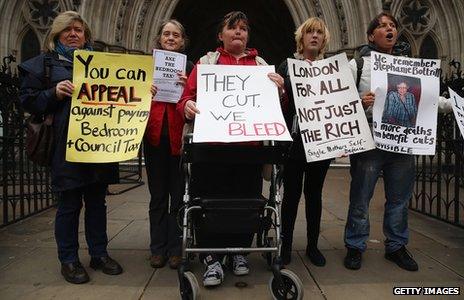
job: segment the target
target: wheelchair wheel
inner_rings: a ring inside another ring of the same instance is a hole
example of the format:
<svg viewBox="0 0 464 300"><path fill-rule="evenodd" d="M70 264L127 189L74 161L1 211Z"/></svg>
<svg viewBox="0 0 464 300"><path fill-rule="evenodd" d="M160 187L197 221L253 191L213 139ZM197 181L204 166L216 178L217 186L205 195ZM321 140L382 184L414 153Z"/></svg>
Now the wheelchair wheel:
<svg viewBox="0 0 464 300"><path fill-rule="evenodd" d="M185 289L185 293L184 291L183 295L181 290L181 299L184 300L194 300L199 299L199 285L197 280L193 273L189 271L188 271L183 274L183 282Z"/></svg>
<svg viewBox="0 0 464 300"><path fill-rule="evenodd" d="M270 291L274 300L299 300L303 299L303 286L301 281L297 275L291 271L283 268L280 272L283 282L287 290L287 292L280 288L274 276L270 277L269 284Z"/></svg>

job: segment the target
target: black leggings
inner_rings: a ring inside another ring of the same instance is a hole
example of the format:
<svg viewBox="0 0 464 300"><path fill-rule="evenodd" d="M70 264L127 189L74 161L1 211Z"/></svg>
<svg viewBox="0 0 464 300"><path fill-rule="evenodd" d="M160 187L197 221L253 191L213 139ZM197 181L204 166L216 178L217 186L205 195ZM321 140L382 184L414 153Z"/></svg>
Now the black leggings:
<svg viewBox="0 0 464 300"><path fill-rule="evenodd" d="M307 239L308 245L312 245L317 246L320 229L320 224L322 208L322 191L323 185L331 160L326 160L308 163L294 160L290 160L285 164L283 177L284 193L282 207L282 220L283 250L291 250L292 246L294 226L297 214L298 205L301 195L303 184L303 174L304 176L304 187L305 205L307 232Z"/></svg>
<svg viewBox="0 0 464 300"><path fill-rule="evenodd" d="M182 202L183 187L184 183L183 179L183 175L179 167L180 156L171 154L170 142L168 136L161 136L159 146L152 146L146 139L144 142L144 150L146 170L150 195L149 213L150 229L150 249L152 255L174 256L181 255L181 238L182 233L177 221L177 215Z"/></svg>

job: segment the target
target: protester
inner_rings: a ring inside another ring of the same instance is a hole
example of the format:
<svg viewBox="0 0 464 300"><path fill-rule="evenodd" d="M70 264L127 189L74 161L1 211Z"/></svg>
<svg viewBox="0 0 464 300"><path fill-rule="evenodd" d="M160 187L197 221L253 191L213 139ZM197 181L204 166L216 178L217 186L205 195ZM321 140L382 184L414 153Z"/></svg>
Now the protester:
<svg viewBox="0 0 464 300"><path fill-rule="evenodd" d="M258 164L205 164L194 164L192 168L192 176L193 180L192 195L201 197L216 198L260 198L262 191L262 178L261 174L262 166ZM199 60L199 64L242 65L265 65L265 61L259 57L256 49L247 48L249 33L249 25L247 17L243 12L234 11L225 15L218 27L217 37L221 45L215 52L209 52ZM250 247L253 239L253 234L222 234L212 235L199 233L197 237L198 247ZM197 88L197 65L189 76L181 101L177 105L178 112L190 123L200 111L196 108ZM224 278L224 273L218 256L210 254L200 256L206 267L203 279L204 286L213 286L221 284ZM234 275L245 275L249 273L248 261L244 255L232 255L232 267ZM269 73L269 78L275 82L281 93L283 86L283 78L276 73Z"/></svg>
<svg viewBox="0 0 464 300"><path fill-rule="evenodd" d="M366 244L369 234L369 203L373 195L375 186L381 172L383 173L386 200L383 224L383 230L386 237L385 242L385 258L394 262L402 268L411 271L418 271L418 266L405 247L408 242L409 236L407 217L408 213L408 204L412 194L415 175L414 156L384 151L379 149L375 149L366 152L350 155L351 168L350 169L351 177L350 202L344 240L347 248L347 254L344 260L344 264L346 268L355 270L361 268L362 254L366 248ZM357 78L357 73L361 75L358 86L358 90L369 121L372 122L372 106L375 100L375 95L370 89L370 52L373 50L384 53L398 55L407 49L396 45L398 34L397 27L398 23L392 15L385 13L381 13L372 20L368 26L367 33L369 44L360 51L363 60L362 67L355 59L350 62L352 68L353 76Z"/></svg>
<svg viewBox="0 0 464 300"><path fill-rule="evenodd" d="M21 64L19 68L22 81L20 91L20 100L27 111L35 115L53 115L53 133L54 147L51 163L51 176L53 192L59 193L55 221L55 235L62 274L67 281L75 284L89 282L89 276L79 260L78 251L79 214L84 200L85 204L85 234L91 258L90 267L94 269L101 269L105 274L116 275L123 272L122 267L108 255L107 250L108 241L105 197L108 183L113 183L117 181L118 175L114 164L95 164L66 162L65 157L69 117L71 102L71 95L75 87L72 82L73 64L73 52L77 49L91 50L92 37L91 32L87 24L77 12L67 11L60 14L55 18L44 45L46 52Z"/></svg>
<svg viewBox="0 0 464 300"><path fill-rule="evenodd" d="M151 195L149 207L150 235L150 246L151 254L150 263L153 268L163 268L168 259L170 268L176 269L182 259L181 254L181 231L177 221L177 215L182 203L183 187L184 183L180 165L180 150L184 120L176 113L176 103L171 103L155 100L158 88L153 84L151 89L153 96L150 113L144 140L144 154L149 190ZM183 25L176 20L171 19L162 23L155 39L155 48L175 52L183 52L186 46L187 38ZM185 86L187 78L186 74L179 74L179 84ZM187 74L189 74L194 64L188 61L186 67Z"/></svg>
<svg viewBox="0 0 464 300"><path fill-rule="evenodd" d="M409 87L408 83L404 81L400 81L396 86L398 91L390 91L387 95L387 97L384 105L384 109L382 117L382 123L386 123L390 124L403 126L408 127L415 127L416 122L417 110L417 106L415 97L412 93L408 91Z"/></svg>
<svg viewBox="0 0 464 300"><path fill-rule="evenodd" d="M299 202L304 184L305 209L306 217L307 241L306 254L314 265L323 267L326 263L325 258L317 247L320 230L320 226L322 207L322 188L331 159L307 163L300 131L298 127L288 159L284 166L283 180L284 192L282 207L282 259L284 264L289 264L291 260L293 233ZM295 38L297 51L292 58L304 60L309 62L323 58L329 39L329 32L323 20L312 16L299 26L295 33ZM284 77L286 94L289 99L287 109L283 108L287 126L291 129L296 111L288 69L287 60L284 60L279 67L277 72Z"/></svg>

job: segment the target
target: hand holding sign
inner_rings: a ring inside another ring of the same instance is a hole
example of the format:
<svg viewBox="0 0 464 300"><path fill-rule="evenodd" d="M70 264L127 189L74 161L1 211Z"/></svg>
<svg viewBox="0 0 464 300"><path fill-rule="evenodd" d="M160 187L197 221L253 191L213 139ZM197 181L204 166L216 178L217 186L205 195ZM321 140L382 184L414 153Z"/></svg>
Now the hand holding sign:
<svg viewBox="0 0 464 300"><path fill-rule="evenodd" d="M62 100L66 97L71 97L75 87L74 86L71 81L67 80L65 80L58 83L55 88L55 93L58 100Z"/></svg>
<svg viewBox="0 0 464 300"><path fill-rule="evenodd" d="M153 97L156 96L157 92L158 89L156 85L152 83L150 89L150 91Z"/></svg>
<svg viewBox="0 0 464 300"><path fill-rule="evenodd" d="M285 92L284 87L284 80L280 74L273 72L272 72L268 74L269 79L275 83L277 87L279 92L279 96L280 96Z"/></svg>
<svg viewBox="0 0 464 300"><path fill-rule="evenodd" d="M195 101L191 100L188 100L185 105L184 110L185 118L189 120L193 120L195 118L195 114L200 114L200 111L196 108L196 104Z"/></svg>
<svg viewBox="0 0 464 300"><path fill-rule="evenodd" d="M361 97L362 103L362 104L365 109L373 105L375 101L375 94L371 91L370 91L366 93Z"/></svg>
<svg viewBox="0 0 464 300"><path fill-rule="evenodd" d="M183 87L185 87L187 82L187 77L185 73L181 72L177 73L177 74L179 78L178 82L177 83Z"/></svg>

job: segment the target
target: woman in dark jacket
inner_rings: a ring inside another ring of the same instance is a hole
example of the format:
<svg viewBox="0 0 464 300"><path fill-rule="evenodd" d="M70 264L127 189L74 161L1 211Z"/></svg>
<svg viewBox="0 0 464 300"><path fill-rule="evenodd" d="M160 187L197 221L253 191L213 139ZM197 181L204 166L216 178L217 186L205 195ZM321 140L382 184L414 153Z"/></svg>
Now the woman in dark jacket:
<svg viewBox="0 0 464 300"><path fill-rule="evenodd" d="M108 183L114 183L117 179L116 170L112 164L92 164L67 162L65 158L67 135L72 93L75 87L72 83L73 53L75 49L86 49L91 50L91 31L80 15L73 11L68 11L60 14L56 17L45 43L46 52L21 64L19 68L22 81L20 91L20 100L27 111L35 115L53 115L53 131L54 147L51 162L52 189L59 194L55 222L55 235L62 274L67 281L75 284L89 282L88 274L79 261L78 252L78 238L79 216L84 200L85 204L85 233L91 259L90 266L95 269L101 269L105 274L116 275L122 273L122 267L114 260L108 256L107 249L108 240L107 236L106 211L105 197Z"/></svg>
<svg viewBox="0 0 464 300"><path fill-rule="evenodd" d="M293 236L293 231L302 190L304 182L304 190L307 230L307 243L306 254L315 266L324 266L326 262L324 257L317 247L319 235L322 206L322 189L326 174L330 164L330 160L325 160L308 163L306 160L302 140L299 131L293 143L291 152L288 160L285 164L283 179L284 193L282 205L282 258L284 264L290 264ZM322 59L329 39L329 32L324 22L318 18L309 18L295 32L297 51L294 58L304 60L311 61ZM287 59L279 67L277 72L284 78L285 82L286 95L290 98L288 102L288 108L284 114L287 125L290 129L296 112L288 70Z"/></svg>
<svg viewBox="0 0 464 300"><path fill-rule="evenodd" d="M182 203L183 187L184 183L182 173L180 169L180 150L184 120L176 113L176 103L168 103L156 97L157 87L153 84L151 90L154 95L144 140L144 155L149 188L151 197L149 207L150 235L150 246L151 254L150 263L153 268L160 268L164 266L168 257L170 267L176 269L181 260L181 231L177 221L177 215ZM162 23L155 39L155 48L175 52L183 52L187 42L186 32L182 24L176 20L171 19ZM187 79L186 74L179 74L179 84L184 86ZM193 63L188 60L185 73L189 74L193 67Z"/></svg>

